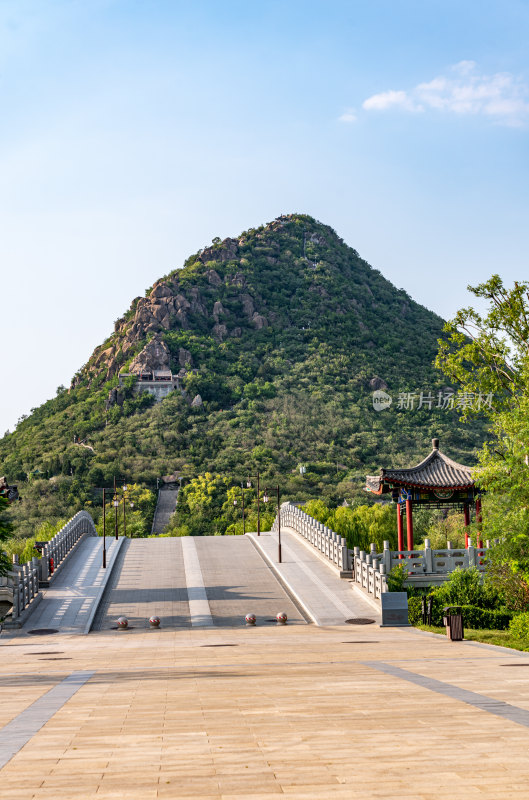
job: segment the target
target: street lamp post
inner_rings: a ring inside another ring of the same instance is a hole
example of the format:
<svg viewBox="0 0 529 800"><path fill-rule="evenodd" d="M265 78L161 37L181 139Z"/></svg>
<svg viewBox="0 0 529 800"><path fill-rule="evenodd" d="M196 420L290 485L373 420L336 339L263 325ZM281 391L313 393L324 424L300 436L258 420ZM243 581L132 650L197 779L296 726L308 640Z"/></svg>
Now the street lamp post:
<svg viewBox="0 0 529 800"><path fill-rule="evenodd" d="M123 515L124 533L125 538L126 536L126 494L128 487L126 483L124 483L122 487L123 491Z"/></svg>
<svg viewBox="0 0 529 800"><path fill-rule="evenodd" d="M241 482L241 489L242 511L243 534L244 536L245 534L245 519L244 496L244 489L243 482ZM235 507L236 508L238 501L236 497L233 501L234 508Z"/></svg>
<svg viewBox="0 0 529 800"><path fill-rule="evenodd" d="M279 485L277 485L277 502L278 524L278 563L282 563L281 538L281 526L280 503L280 494Z"/></svg>
<svg viewBox="0 0 529 800"><path fill-rule="evenodd" d="M251 488L251 482L250 477L257 477L257 535L260 536L260 475L259 470L256 476L249 476L247 482L247 488Z"/></svg>
<svg viewBox="0 0 529 800"><path fill-rule="evenodd" d="M106 568L106 491L103 487L103 562L102 564L103 568Z"/></svg>
<svg viewBox="0 0 529 800"><path fill-rule="evenodd" d="M134 502L130 501L129 505L131 510L131 515L133 512L134 506ZM133 538L133 534L134 526L132 529L131 538Z"/></svg>
<svg viewBox="0 0 529 800"><path fill-rule="evenodd" d="M115 513L115 539L118 540L118 514L119 500L117 496L117 494L114 494L113 500L113 504Z"/></svg>
<svg viewBox="0 0 529 800"><path fill-rule="evenodd" d="M280 494L279 485L277 485L277 503L278 525L278 563L282 563L281 535L281 528L280 505ZM269 500L268 491L265 487L263 499L263 503L268 503Z"/></svg>

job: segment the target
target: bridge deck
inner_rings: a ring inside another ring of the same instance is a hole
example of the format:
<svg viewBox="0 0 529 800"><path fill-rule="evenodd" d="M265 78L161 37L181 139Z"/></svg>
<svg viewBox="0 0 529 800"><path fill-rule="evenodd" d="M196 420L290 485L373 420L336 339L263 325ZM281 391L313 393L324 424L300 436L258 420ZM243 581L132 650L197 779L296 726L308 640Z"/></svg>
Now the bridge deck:
<svg viewBox="0 0 529 800"><path fill-rule="evenodd" d="M23 629L60 629L62 633L80 634L85 632L85 628L93 611L105 578L105 572L102 567L102 556L103 540L99 537L87 537L78 544L75 550L61 568L51 587L43 591L42 601L29 616ZM107 538L107 570L110 571L115 554L118 548L116 540Z"/></svg>
<svg viewBox="0 0 529 800"><path fill-rule="evenodd" d="M131 626L139 628L149 628L148 618L156 613L161 619L164 627L188 627L207 624L223 627L241 627L246 614L251 612L257 615L259 624L269 624L279 611L285 611L292 623L305 623L304 618L285 592L265 562L246 537L188 537L180 538L128 540L119 558L94 622L93 630L103 630L115 627L117 618L122 615L127 617ZM204 614L195 612L195 603L202 584L203 607L210 619L203 620ZM184 559L183 542L187 547ZM189 603L190 591L192 599L192 609Z"/></svg>
<svg viewBox="0 0 529 800"><path fill-rule="evenodd" d="M281 533L282 555L282 563L278 564L278 537L276 533L265 533L258 536L253 533L249 535L264 557L297 599L312 621L321 626L343 624L346 620L357 617L371 619L380 623L380 612L375 601L369 599L348 580L339 578L336 571L318 555L316 551L291 529L286 528Z"/></svg>

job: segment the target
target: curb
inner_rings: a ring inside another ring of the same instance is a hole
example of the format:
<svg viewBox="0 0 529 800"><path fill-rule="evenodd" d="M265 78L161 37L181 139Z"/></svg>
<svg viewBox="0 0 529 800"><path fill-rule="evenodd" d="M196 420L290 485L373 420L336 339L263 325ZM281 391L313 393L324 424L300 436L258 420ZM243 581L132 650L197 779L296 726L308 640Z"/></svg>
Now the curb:
<svg viewBox="0 0 529 800"><path fill-rule="evenodd" d="M456 643L465 645L468 647L474 647L487 649L493 652L498 652L513 655L524 658L529 658L529 651L522 651L500 645L495 645L483 642L479 642L469 639L464 639ZM424 631L411 625L412 630L419 635L437 638L449 641L445 635L429 631Z"/></svg>
<svg viewBox="0 0 529 800"><path fill-rule="evenodd" d="M307 621L309 621L321 628L321 623L312 611L304 602L277 568L276 564L272 561L268 555L255 538L256 534L249 533L246 534L278 581L298 608Z"/></svg>
<svg viewBox="0 0 529 800"><path fill-rule="evenodd" d="M102 599L108 583L110 579L119 554L126 537L119 537L117 546L113 549L110 562L106 568L104 578L92 605L92 607L86 624L82 632L82 635L86 635L90 632L94 619Z"/></svg>

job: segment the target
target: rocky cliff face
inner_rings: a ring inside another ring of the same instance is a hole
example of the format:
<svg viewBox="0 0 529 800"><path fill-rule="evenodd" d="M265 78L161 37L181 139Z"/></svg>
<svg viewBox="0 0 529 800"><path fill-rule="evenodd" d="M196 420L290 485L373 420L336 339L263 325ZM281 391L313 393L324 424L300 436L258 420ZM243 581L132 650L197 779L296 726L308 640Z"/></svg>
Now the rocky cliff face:
<svg viewBox="0 0 529 800"><path fill-rule="evenodd" d="M363 352L388 345L388 323L398 323L408 347L423 348L424 339L434 342L443 322L430 313L423 342L418 327L425 314L404 292L397 290L368 265L328 227L307 216L288 214L260 228L245 232L237 239L214 240L213 244L189 258L184 267L157 281L144 297L136 298L127 313L116 322L113 335L93 353L89 361L74 379L73 386L107 380L120 371L140 372L144 370L201 367L193 361L188 343L201 336L206 348L225 346L232 340L245 339L271 327L279 333L287 329L314 330L321 340L329 340L329 331L347 325L343 335Z"/></svg>
<svg viewBox="0 0 529 800"><path fill-rule="evenodd" d="M197 285L189 285L188 281L182 281L178 273L157 281L145 297L139 297L134 300L128 313L116 322L114 333L109 341L95 350L86 367L74 378L73 386L78 385L85 374L102 374L108 379L121 370L132 354L137 353L126 369L131 372L139 372L143 370L175 368L176 364L163 340L163 332L176 329L187 330L191 327L190 319L202 318L211 336L220 343L228 337L239 338L242 333L241 323L250 323L257 331L269 325L266 315L256 308L256 298L248 294L246 277L242 271L230 272L222 276L208 264L238 264L246 262L240 255L240 248L245 241L228 238L200 252L196 257L195 265L204 265L197 275ZM229 291L232 300L234 293L240 307L235 313L229 311L217 295L221 288ZM183 368L192 364L191 353L181 347L177 364ZM138 352L138 345L154 334L153 338ZM278 259L270 258L274 264Z"/></svg>

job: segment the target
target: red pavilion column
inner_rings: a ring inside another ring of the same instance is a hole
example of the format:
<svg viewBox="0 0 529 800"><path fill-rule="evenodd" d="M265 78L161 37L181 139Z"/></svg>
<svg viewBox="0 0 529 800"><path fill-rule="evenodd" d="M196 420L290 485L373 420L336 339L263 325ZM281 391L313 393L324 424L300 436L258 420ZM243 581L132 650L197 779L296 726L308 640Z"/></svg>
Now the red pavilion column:
<svg viewBox="0 0 529 800"><path fill-rule="evenodd" d="M482 518L481 499L479 496L476 500L476 527L478 532L477 535L477 546L481 548L483 547L482 533L481 530Z"/></svg>
<svg viewBox="0 0 529 800"><path fill-rule="evenodd" d="M465 536L465 548L468 548L469 538L470 514L469 505L465 502L464 509L464 514Z"/></svg>
<svg viewBox="0 0 529 800"><path fill-rule="evenodd" d="M406 499L406 512L407 534L407 548L410 552L414 549L413 534L413 524L412 507L412 503L411 499Z"/></svg>
<svg viewBox="0 0 529 800"><path fill-rule="evenodd" d="M401 509L401 504L397 502L397 518L398 540L398 550L403 552L404 548L404 544L403 523ZM402 558L402 555L399 555L399 558Z"/></svg>

